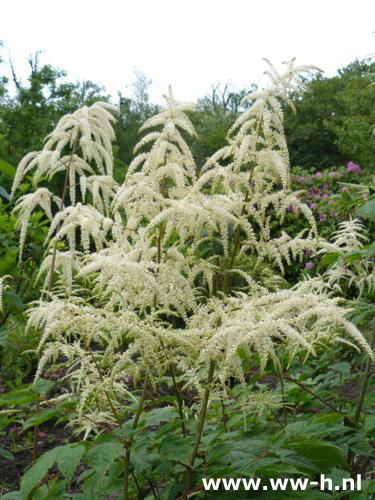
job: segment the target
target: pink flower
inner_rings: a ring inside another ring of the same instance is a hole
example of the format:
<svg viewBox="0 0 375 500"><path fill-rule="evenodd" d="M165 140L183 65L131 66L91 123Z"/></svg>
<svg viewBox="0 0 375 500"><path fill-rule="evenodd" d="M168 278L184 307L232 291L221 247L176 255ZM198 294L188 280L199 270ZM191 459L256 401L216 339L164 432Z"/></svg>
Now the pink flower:
<svg viewBox="0 0 375 500"><path fill-rule="evenodd" d="M314 263L312 261L308 261L305 265L305 269L309 271L313 269L314 267Z"/></svg>
<svg viewBox="0 0 375 500"><path fill-rule="evenodd" d="M343 188L342 187L340 191L343 192L348 192L348 188L344 187Z"/></svg>
<svg viewBox="0 0 375 500"><path fill-rule="evenodd" d="M328 203L328 205L334 205L334 200L329 200Z"/></svg>
<svg viewBox="0 0 375 500"><path fill-rule="evenodd" d="M351 160L347 165L347 171L350 172L361 172L361 167L353 162Z"/></svg>
<svg viewBox="0 0 375 500"><path fill-rule="evenodd" d="M326 219L326 215L324 214L320 214L320 221L325 221Z"/></svg>
<svg viewBox="0 0 375 500"><path fill-rule="evenodd" d="M315 176L319 178L320 177L322 176L322 173L320 172L316 172Z"/></svg>
<svg viewBox="0 0 375 500"><path fill-rule="evenodd" d="M316 209L318 205L316 204L318 203L311 203L310 206L311 209Z"/></svg>
<svg viewBox="0 0 375 500"><path fill-rule="evenodd" d="M331 212L332 217L337 217L337 213L338 212L335 211Z"/></svg>
<svg viewBox="0 0 375 500"><path fill-rule="evenodd" d="M323 197L324 199L328 199L329 198L328 194L324 194Z"/></svg>

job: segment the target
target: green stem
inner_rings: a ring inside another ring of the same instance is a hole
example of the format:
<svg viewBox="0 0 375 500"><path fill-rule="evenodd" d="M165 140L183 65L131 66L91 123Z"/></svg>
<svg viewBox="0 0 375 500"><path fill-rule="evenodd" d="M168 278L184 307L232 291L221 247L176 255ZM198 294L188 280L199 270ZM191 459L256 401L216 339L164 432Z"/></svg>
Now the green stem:
<svg viewBox="0 0 375 500"><path fill-rule="evenodd" d="M225 270L223 285L223 292L225 296L227 294L228 284L229 272L233 267L236 256L239 249L240 243L240 224L238 224L236 230L234 245L231 256L229 265L226 271ZM241 210L241 217L244 215L245 211L246 204L248 200L249 194L249 190L247 190L244 203Z"/></svg>
<svg viewBox="0 0 375 500"><path fill-rule="evenodd" d="M371 358L369 357L366 364L365 371L363 376L360 393L357 404L354 418L354 422L356 425L359 421L362 411L365 396L369 377L370 377ZM373 351L375 343L375 317L373 321L372 335L371 339L370 346ZM354 454L350 448L347 455L347 463L351 466L353 460Z"/></svg>
<svg viewBox="0 0 375 500"><path fill-rule="evenodd" d="M186 430L184 420L182 405L182 400L179 388L178 387L176 380L173 365L171 361L170 364L171 375L173 383L177 401L178 406L181 425L181 429L183 437L185 438L186 436ZM162 339L159 339L163 350L167 358L167 352L163 342Z"/></svg>
<svg viewBox="0 0 375 500"><path fill-rule="evenodd" d="M278 368L280 383L281 391L282 395L283 409L283 413L284 425L286 426L288 423L286 408L286 404L285 389L284 383L283 370L281 364L279 364Z"/></svg>
<svg viewBox="0 0 375 500"><path fill-rule="evenodd" d="M33 435L33 444L32 455L32 459L31 463L34 464L34 463L38 457L38 440L39 426L35 426L34 428ZM38 394L37 396L35 408L35 414L38 414L40 407L40 395Z"/></svg>
<svg viewBox="0 0 375 500"><path fill-rule="evenodd" d="M172 364L170 364L170 367L172 379L175 391L177 401L178 405L181 427L182 434L185 439L186 436L186 431L182 407L182 401L179 389L176 380L174 372L174 369Z"/></svg>
<svg viewBox="0 0 375 500"><path fill-rule="evenodd" d="M92 351L90 351L91 357L94 363L99 375L101 381L103 386L104 392L106 396L109 405L111 409L113 415L118 424L121 425L121 420L115 408L112 400L107 390L104 389L104 379L100 367L94 357L94 355ZM99 411L99 405L97 401L97 406Z"/></svg>
<svg viewBox="0 0 375 500"><path fill-rule="evenodd" d="M340 413L336 408L327 401L318 396L317 394L307 387L301 383L300 383L291 377L289 376L284 377L284 378L294 383L302 389L307 392L311 394L314 398L318 400L324 405L336 413Z"/></svg>
<svg viewBox="0 0 375 500"><path fill-rule="evenodd" d="M227 293L228 286L229 272L233 267L236 256L240 246L240 224L238 224L236 230L234 245L231 256L229 266L225 272L224 276L223 287L223 292L225 296ZM254 167L251 171L249 179L249 187L246 192L244 203L242 206L240 217L241 217L245 214L246 206L247 201L248 203L252 177L253 177Z"/></svg>
<svg viewBox="0 0 375 500"><path fill-rule="evenodd" d="M183 500L187 499L189 494L192 475L194 463L197 455L202 435L207 410L210 391L214 373L215 365L214 361L210 362L209 370L205 392L203 400L202 405L200 416L197 427L193 448L190 456L189 465L185 473L184 482L184 487Z"/></svg>
<svg viewBox="0 0 375 500"><path fill-rule="evenodd" d="M224 431L228 433L227 422L229 419L226 413L226 411L223 399L221 396L221 404L222 412L222 416Z"/></svg>
<svg viewBox="0 0 375 500"><path fill-rule="evenodd" d="M370 376L371 358L369 357L366 364L365 371L363 376L360 394L357 404L357 406L354 418L355 423L359 423L358 422L360 418L363 406L365 394L367 388L368 380ZM375 319L374 317L370 346L373 351L375 342Z"/></svg>
<svg viewBox="0 0 375 500"><path fill-rule="evenodd" d="M125 445L125 452L124 475L124 500L130 500L129 493L129 485L130 463L130 455L132 442L131 438ZM142 392L132 426L132 430L135 430L137 428L138 424L143 408L149 381L148 375L145 377L144 383Z"/></svg>

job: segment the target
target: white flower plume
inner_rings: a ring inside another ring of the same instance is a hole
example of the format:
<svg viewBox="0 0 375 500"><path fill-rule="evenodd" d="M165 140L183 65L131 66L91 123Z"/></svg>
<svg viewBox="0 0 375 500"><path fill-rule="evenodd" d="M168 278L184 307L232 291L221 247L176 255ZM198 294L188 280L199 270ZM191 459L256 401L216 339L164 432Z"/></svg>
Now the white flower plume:
<svg viewBox="0 0 375 500"><path fill-rule="evenodd" d="M62 210L53 217L47 239L56 254L49 254L42 265L39 275L58 270L62 287L50 290L48 301L40 299L30 308L28 326L40 331L38 379L48 364L63 358L66 363L67 396L78 401L72 423L87 435L116 425L113 410L130 417L127 376L136 381L147 376L154 387L173 365L186 383L201 388L208 364L215 364L215 382L224 386L228 376L244 378L241 356L246 354L264 370L269 360L278 363L279 345L288 352L291 360L300 353L315 354L325 345L341 342L363 349L373 358L373 354L359 330L345 319L346 309L327 292L326 284L318 280L307 280L290 289L281 289L280 271L303 257L306 250L315 252L320 242L311 210L290 190L288 153L283 126L282 103L289 103L288 93L302 73L313 68L294 66L293 60L281 75L270 65L271 87L250 95L251 106L234 124L228 136L228 145L213 155L199 173L186 140L196 134L187 115L192 106L176 102L169 88L165 110L147 121L142 129L148 131L135 148L137 155L130 166L123 185L118 189L112 178L111 148L113 116L101 102L63 118L45 144L46 153L29 155L22 164L16 185L25 173L36 167L36 180L67 168L72 206L62 205ZM295 234L288 234L284 226L290 205L304 217L306 229ZM20 207L23 232L28 208L39 200L37 196ZM365 241L359 226L354 222L352 246ZM333 244L343 252L345 235L340 233ZM39 197L48 213L51 194ZM67 238L69 251L60 251L56 244ZM81 201L76 200L76 176L80 179ZM84 257L77 252L78 230Z"/></svg>
<svg viewBox="0 0 375 500"><path fill-rule="evenodd" d="M339 255L335 263L325 272L324 276L328 284L340 292L344 291L342 288L345 283L348 288L353 287L358 288L360 298L366 290L370 292L375 291L375 267L374 262L361 253L364 245L368 240L365 227L359 219L350 219L339 224L339 228L334 234L331 242L321 242L321 247L320 254L333 253ZM349 261L345 255L356 253L358 257Z"/></svg>
<svg viewBox="0 0 375 500"><path fill-rule="evenodd" d="M22 261L22 251L24 246L29 220L32 212L38 205L42 208L49 219L52 220L51 201L53 200L58 205L61 203L59 199L52 194L47 188L39 188L37 191L23 196L17 200L17 204L13 210L15 212L19 212L16 227L20 227L19 261Z"/></svg>
<svg viewBox="0 0 375 500"><path fill-rule="evenodd" d="M51 223L49 232L47 238L51 238L50 245L53 245L67 236L70 251L74 252L76 245L76 229L80 228L81 237L80 238L81 244L85 252L88 252L90 247L90 235L99 251L102 248L108 232L113 224L112 219L104 217L98 210L91 206L87 206L77 203L77 205L68 207L63 210L56 215ZM50 237L56 232L53 238Z"/></svg>
<svg viewBox="0 0 375 500"><path fill-rule="evenodd" d="M116 112L116 106L103 102L97 102L90 107L84 106L73 113L66 115L60 119L53 132L48 136L42 151L29 153L21 161L17 169L12 189L12 197L25 175L35 168L33 176L33 184L36 185L45 174L49 179L59 171L69 169L82 175L82 170L87 170L94 174L93 170L87 162L94 162L100 174L112 176L112 142L115 138L112 123L116 120L110 112ZM72 152L67 156L62 153L67 148ZM83 154L77 156L79 146ZM71 190L74 185L71 172Z"/></svg>

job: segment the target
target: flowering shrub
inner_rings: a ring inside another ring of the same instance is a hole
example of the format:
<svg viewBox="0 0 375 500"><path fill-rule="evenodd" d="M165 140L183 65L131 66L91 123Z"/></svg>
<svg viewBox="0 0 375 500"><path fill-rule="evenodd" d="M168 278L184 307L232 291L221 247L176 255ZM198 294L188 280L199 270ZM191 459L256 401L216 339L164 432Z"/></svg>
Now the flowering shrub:
<svg viewBox="0 0 375 500"><path fill-rule="evenodd" d="M146 121L141 130L147 132L136 147L136 156L130 166L123 185L118 187L112 177L113 106L99 102L64 117L47 139L42 151L28 154L19 165L12 192L16 191L23 177L31 172L35 186L63 171L65 178L63 192L58 196L44 187L20 198L16 206L20 229L20 259L31 212L39 205L51 221L47 239L47 255L39 273L45 276L44 293L30 308L28 328L40 331L39 358L36 383L50 364L63 360L67 370L65 391L47 404L73 404L69 424L87 440L92 434L113 433L124 452L124 496L129 499L131 459L139 426L147 431L147 414L142 413L148 393L155 390L168 372L172 373L173 387L184 440L183 447L189 450L184 461L183 499L188 497L199 453L209 400L229 400L228 380L234 378L242 383L244 406L260 399L252 395L246 400L246 367L250 362L261 374L271 360L277 369L283 370L279 352L282 347L289 363L302 352L313 356L321 346L341 342L353 344L373 356L372 351L358 329L346 319L347 308L340 306L339 298L333 298L322 279L309 279L285 290L280 276L293 262L315 254L320 243L313 211L291 187L287 145L284 137L282 103L290 104L288 93L301 73L309 71L310 67L295 67L292 60L282 75L270 64L271 87L245 97L252 103L233 125L228 134L228 144L197 169L186 140L196 134L187 114L192 105L177 102L169 89L164 111ZM184 409L181 384L200 399L198 409ZM284 222L291 212L303 218L302 230L287 232ZM198 425L194 436L188 417L197 414ZM143 388L140 396L130 392L133 386ZM32 489L24 481L23 494L28 495ZM311 202L317 198L317 193L310 191Z"/></svg>

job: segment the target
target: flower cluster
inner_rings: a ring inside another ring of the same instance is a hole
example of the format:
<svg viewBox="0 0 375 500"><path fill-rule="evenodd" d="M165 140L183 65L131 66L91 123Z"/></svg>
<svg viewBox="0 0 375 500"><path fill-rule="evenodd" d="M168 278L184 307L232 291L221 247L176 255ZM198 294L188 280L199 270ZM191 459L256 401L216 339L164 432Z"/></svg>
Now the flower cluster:
<svg viewBox="0 0 375 500"><path fill-rule="evenodd" d="M335 289L342 293L344 285L348 287L355 287L359 293L360 298L366 290L371 292L375 290L375 266L373 261L360 254L364 244L368 241L365 228L359 219L351 219L343 222L339 226L339 230L335 232L331 242L322 242L320 253L323 254L329 253L338 254L338 259L325 273L326 282ZM348 262L345 255L357 252L359 257Z"/></svg>
<svg viewBox="0 0 375 500"><path fill-rule="evenodd" d="M65 397L78 396L77 410L73 423L87 435L115 425L118 414L128 416L130 398L126 381L129 376L135 382L144 377L154 385L173 363L189 384L200 389L208 365L215 368L215 382L224 386L229 375L244 379L239 351L259 356L261 369L265 369L269 358L277 364L279 344L284 344L291 358L302 350L314 355L317 345L334 341L355 344L372 354L360 332L345 319L346 310L330 297L319 280L308 280L289 290L279 290L280 274L294 261L315 253L320 242L312 210L291 187L288 153L283 127L282 103L290 104L289 93L300 74L309 71L311 67L296 67L292 60L282 75L270 64L271 87L245 97L251 104L229 131L227 145L212 156L201 169L197 168L185 138L196 133L187 115L192 105L178 103L169 89L164 110L147 121L142 129L149 131L136 146L137 155L131 164L123 185L118 189L112 178L111 147L113 117L102 102L61 119L40 154L34 153L21 161L13 192L27 171L36 166L34 181L62 170L66 175L64 191L57 201L60 210L54 214L51 207L54 195L43 187L17 204L23 242L30 211L39 203L51 221L48 239L52 251L40 268L40 275L46 274L46 284L56 271L67 286L49 287L47 299L41 299L31 307L28 327L40 330L38 378L48 364L62 357L66 361L68 388ZM287 231L283 225L290 212L298 212L305 223L300 231ZM259 268L266 267L263 280L259 280ZM77 201L76 183L80 186L81 200ZM71 204L67 206L65 198L69 191ZM58 248L64 241L69 250Z"/></svg>
<svg viewBox="0 0 375 500"><path fill-rule="evenodd" d="M79 226L84 227L83 233L84 247L88 249L88 241L87 232L90 232L89 226L98 218L96 207L101 211L109 207L109 202L116 189L116 184L112 178L112 142L115 137L112 125L116 118L109 111L116 111L116 107L104 102L97 102L89 107L84 107L60 119L54 130L46 139L45 145L41 151L28 153L21 161L17 169L12 189L12 198L23 179L29 173L33 171L32 180L34 187L44 179L50 180L59 172L65 172L65 180L64 189L61 197L57 197L45 187L41 187L34 192L23 196L18 200L14 210L19 213L18 218L18 225L21 229L20 240L20 262L30 215L36 206L40 206L51 221L53 229L49 231L49 236L59 228L59 236L65 235L69 236L71 252L74 246L74 237L75 227ZM93 205L92 210L86 209L85 222L82 226L79 221L79 210L72 210L76 203L77 190L76 185L76 175L79 176L83 200L87 189L91 190ZM53 218L52 207L53 200L59 209L58 216ZM67 191L69 194L72 207L65 208ZM97 239L102 238L96 229ZM68 218L66 210L70 210ZM73 213L77 220L73 221ZM100 174L95 176L96 171Z"/></svg>

